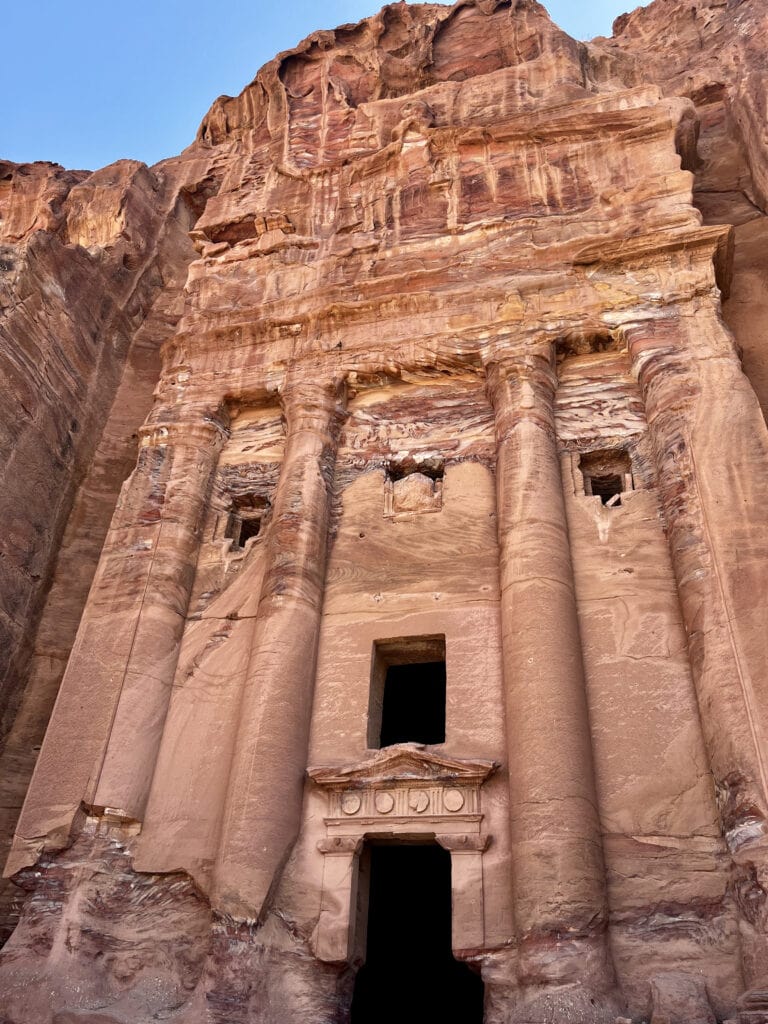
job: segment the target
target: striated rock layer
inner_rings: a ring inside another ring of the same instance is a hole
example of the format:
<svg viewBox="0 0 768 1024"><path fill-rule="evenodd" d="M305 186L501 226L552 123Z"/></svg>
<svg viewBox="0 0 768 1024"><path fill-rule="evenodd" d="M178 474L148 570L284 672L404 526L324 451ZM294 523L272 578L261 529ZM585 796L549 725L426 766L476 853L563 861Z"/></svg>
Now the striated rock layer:
<svg viewBox="0 0 768 1024"><path fill-rule="evenodd" d="M92 174L47 165L0 165L1 497L0 826L9 853L0 910L7 940L0 957L1 1020L17 1024L373 1022L457 1016L490 1024L768 1022L766 589L768 456L766 55L767 10L756 0L660 0L616 21L613 38L576 43L532 0L463 0L452 6L393 4L360 24L318 33L264 67L239 97L217 100L187 151L150 169L127 160ZM386 856L427 850L444 877L445 934L437 935L439 908L415 921L405 913L434 880L391 875L389 953L377 948ZM451 946L442 980L432 947ZM404 704L393 710L395 680L405 673ZM428 729L409 714L431 699ZM397 1003L407 977L423 994Z"/></svg>

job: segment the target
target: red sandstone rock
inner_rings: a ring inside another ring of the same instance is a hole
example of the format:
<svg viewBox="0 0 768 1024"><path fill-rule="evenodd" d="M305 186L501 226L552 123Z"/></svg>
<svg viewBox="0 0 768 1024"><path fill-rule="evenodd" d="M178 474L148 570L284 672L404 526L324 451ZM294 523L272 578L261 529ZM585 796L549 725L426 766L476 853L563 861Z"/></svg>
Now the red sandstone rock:
<svg viewBox="0 0 768 1024"><path fill-rule="evenodd" d="M765 562L768 491L768 366L764 355L766 156L762 4L660 0L617 21L614 37L581 45L560 32L534 0L472 0L451 7L393 5L358 25L316 34L266 66L239 97L217 100L188 151L151 169L127 161L91 174L45 165L3 165L0 199L3 450L3 701L9 712L1 768L7 834L26 793L6 871L30 895L0 959L0 985L12 1024L345 1021L363 959L371 840L435 842L450 860L451 948L484 978L486 1022L768 1022ZM380 747L391 669L446 663L444 740ZM31 768L57 692L59 697L30 783ZM19 908L6 898L9 931Z"/></svg>

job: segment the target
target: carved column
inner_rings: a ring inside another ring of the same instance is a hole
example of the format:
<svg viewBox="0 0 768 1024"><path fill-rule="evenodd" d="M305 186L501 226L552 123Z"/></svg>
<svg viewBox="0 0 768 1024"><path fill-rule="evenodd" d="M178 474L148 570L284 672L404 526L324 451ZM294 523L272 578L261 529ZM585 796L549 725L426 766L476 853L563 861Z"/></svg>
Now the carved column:
<svg viewBox="0 0 768 1024"><path fill-rule="evenodd" d="M605 944L606 910L601 834L595 790L587 705L571 558L554 421L554 398L557 382L549 343L519 355L504 355L487 367L489 395L495 412L497 447L497 502L501 568L501 616L506 725L510 787L513 887L516 924L520 946L519 973L521 983L539 986L577 982L588 1014L594 994L611 988L613 976Z"/></svg>
<svg viewBox="0 0 768 1024"><path fill-rule="evenodd" d="M108 808L121 817L141 821L164 724L197 558L201 528L217 458L227 432L213 409L191 409L183 422L154 422L142 428L138 463L123 488L19 823L14 851L8 864L11 871L35 860L41 848L65 843L81 802L98 810Z"/></svg>
<svg viewBox="0 0 768 1024"><path fill-rule="evenodd" d="M319 627L323 600L332 481L340 425L343 418L343 385L303 382L288 385L283 397L287 429L285 452L267 544L266 569L257 614L232 765L215 876L216 906L233 915L257 918L298 833L311 714Z"/></svg>
<svg viewBox="0 0 768 1024"><path fill-rule="evenodd" d="M748 987L768 989L768 957L765 889L768 885L768 857L766 773L766 718L768 714L768 648L765 631L765 567L768 562L768 433L754 393L743 374L732 341L714 308L697 310L696 320L669 319L626 326L625 333L645 403L666 526L704 734L717 789L724 831L735 865L734 891L742 917L741 931ZM758 1003L768 1012L768 993Z"/></svg>
<svg viewBox="0 0 768 1024"><path fill-rule="evenodd" d="M131 647L124 669L119 696L100 773L89 788L87 802L128 819L142 821L166 717L197 561L202 527L218 457L226 435L220 421L203 416L178 423L148 425L140 432L142 453L154 447L169 463L157 530ZM151 473L143 473L144 462L140 459L138 489L157 487ZM147 513L131 501L139 521ZM154 460L149 452L147 463Z"/></svg>

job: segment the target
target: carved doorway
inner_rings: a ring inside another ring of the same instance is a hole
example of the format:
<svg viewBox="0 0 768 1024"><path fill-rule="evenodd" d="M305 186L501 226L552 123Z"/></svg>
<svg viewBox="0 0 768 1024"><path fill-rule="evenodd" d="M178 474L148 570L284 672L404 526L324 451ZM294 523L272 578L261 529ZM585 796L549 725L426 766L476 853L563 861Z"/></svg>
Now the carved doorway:
<svg viewBox="0 0 768 1024"><path fill-rule="evenodd" d="M454 958L451 939L451 860L449 852L435 843L374 843L366 844L361 856L358 913L362 919L359 934L365 936L365 962L357 974L351 1012L351 1024L422 1024L430 1020L471 1024L483 1024L483 981L470 967Z"/></svg>

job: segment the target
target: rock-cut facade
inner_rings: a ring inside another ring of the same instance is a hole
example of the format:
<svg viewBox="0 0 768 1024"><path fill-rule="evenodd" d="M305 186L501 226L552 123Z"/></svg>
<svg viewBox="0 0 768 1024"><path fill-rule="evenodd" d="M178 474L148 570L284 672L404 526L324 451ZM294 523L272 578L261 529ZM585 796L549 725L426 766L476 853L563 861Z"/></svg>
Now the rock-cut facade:
<svg viewBox="0 0 768 1024"><path fill-rule="evenodd" d="M612 37L577 43L533 0L461 0L453 6L393 4L361 23L317 33L267 64L238 97L217 99L188 150L152 167L125 160L92 173L46 164L0 164L0 723L0 841L7 859L0 897L0 1019L8 1024L368 1024L391 1019L496 1024L766 1024L768 1020L768 431L768 151L765 48L768 12L762 0L659 0L617 20Z"/></svg>

